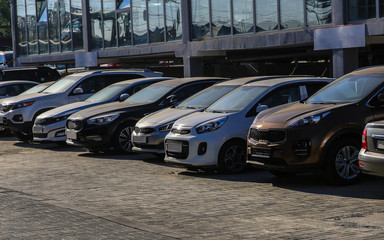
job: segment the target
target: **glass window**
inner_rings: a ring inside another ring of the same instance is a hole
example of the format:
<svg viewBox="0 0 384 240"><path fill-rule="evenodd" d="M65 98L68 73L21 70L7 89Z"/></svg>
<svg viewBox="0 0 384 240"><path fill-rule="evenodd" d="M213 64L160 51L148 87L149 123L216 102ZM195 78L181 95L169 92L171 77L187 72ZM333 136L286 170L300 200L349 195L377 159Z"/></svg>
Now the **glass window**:
<svg viewBox="0 0 384 240"><path fill-rule="evenodd" d="M151 103L156 101L163 97L165 94L172 90L176 86L172 85L165 85L163 84L159 85L155 84L157 85L152 85L146 88L133 95L124 101L124 102L129 103Z"/></svg>
<svg viewBox="0 0 384 240"><path fill-rule="evenodd" d="M59 13L58 9L59 9L57 0L49 0L48 3L48 16L49 26L50 46L50 52L53 53L59 52L59 47L60 43L59 38Z"/></svg>
<svg viewBox="0 0 384 240"><path fill-rule="evenodd" d="M200 83L193 83L183 87L179 89L171 94L176 96L173 99L174 102L179 102L192 95L214 84L214 82L204 82Z"/></svg>
<svg viewBox="0 0 384 240"><path fill-rule="evenodd" d="M277 30L278 28L278 13L277 0L267 0L269 1L261 0L256 0L256 30L259 31L264 31Z"/></svg>
<svg viewBox="0 0 384 240"><path fill-rule="evenodd" d="M384 0L379 0L379 17L384 17Z"/></svg>
<svg viewBox="0 0 384 240"><path fill-rule="evenodd" d="M116 47L116 31L115 18L116 0L103 0L103 17L104 25L103 23L104 29L104 47L107 48L112 47Z"/></svg>
<svg viewBox="0 0 384 240"><path fill-rule="evenodd" d="M124 12L118 13L118 20L117 18L118 26L118 36L119 46L125 46L130 45L132 44L131 33L131 15L130 11L126 11L128 12Z"/></svg>
<svg viewBox="0 0 384 240"><path fill-rule="evenodd" d="M37 39L36 22L37 24L36 15L36 5L35 1L26 1L27 5L27 18L28 38L28 49L29 53L27 54L37 54Z"/></svg>
<svg viewBox="0 0 384 240"><path fill-rule="evenodd" d="M25 14L26 9L25 8L25 4L24 0L17 0L17 26L18 32L17 30L18 40L18 50L20 55L26 55L27 53L27 47L26 28L26 12Z"/></svg>
<svg viewBox="0 0 384 240"><path fill-rule="evenodd" d="M284 28L295 28L304 27L304 11L303 0L280 0L280 5L281 27Z"/></svg>
<svg viewBox="0 0 384 240"><path fill-rule="evenodd" d="M57 81L41 92L44 93L59 93L67 91L69 88L79 80L80 76L67 76Z"/></svg>
<svg viewBox="0 0 384 240"><path fill-rule="evenodd" d="M251 0L233 0L233 20L234 34L239 34L252 32L254 31L253 16L253 1Z"/></svg>
<svg viewBox="0 0 384 240"><path fill-rule="evenodd" d="M164 42L164 9L163 0L148 0L148 10L149 32L149 39L151 43L158 42Z"/></svg>
<svg viewBox="0 0 384 240"><path fill-rule="evenodd" d="M209 5L209 1L207 0L191 0L192 23L192 35L193 39L199 39L207 37L210 37L210 22Z"/></svg>
<svg viewBox="0 0 384 240"><path fill-rule="evenodd" d="M285 87L278 89L274 90L274 91L259 102L259 105L266 105L270 108L280 105L297 101L301 100L299 86L288 86L290 87Z"/></svg>
<svg viewBox="0 0 384 240"><path fill-rule="evenodd" d="M231 35L231 11L230 0L211 0L211 5L212 27L212 35L215 36L227 35Z"/></svg>
<svg viewBox="0 0 384 240"><path fill-rule="evenodd" d="M147 17L146 1L144 0L134 0L132 4L133 27L134 43L135 44L143 44L147 43Z"/></svg>
<svg viewBox="0 0 384 240"><path fill-rule="evenodd" d="M62 52L71 51L72 51L72 46L71 25L71 19L70 4L69 0L60 0L60 15L61 35L61 40Z"/></svg>
<svg viewBox="0 0 384 240"><path fill-rule="evenodd" d="M376 0L348 0L348 17L349 21L354 21L367 19L372 18L376 18Z"/></svg>
<svg viewBox="0 0 384 240"><path fill-rule="evenodd" d="M82 4L81 0L71 0L71 5L72 25L72 29L73 45L73 49L74 51L83 49L83 34L82 13Z"/></svg>
<svg viewBox="0 0 384 240"><path fill-rule="evenodd" d="M174 0L172 1L166 1L166 21L167 41L178 40L182 39L182 29L181 8L181 0Z"/></svg>
<svg viewBox="0 0 384 240"><path fill-rule="evenodd" d="M37 26L38 27L39 51L40 54L48 53L48 28L47 9L47 2L48 1L45 0L41 1L37 1L37 14L38 19Z"/></svg>
<svg viewBox="0 0 384 240"><path fill-rule="evenodd" d="M307 25L310 26L326 24L328 24L332 23L332 1L330 0L306 0L307 21Z"/></svg>
<svg viewBox="0 0 384 240"><path fill-rule="evenodd" d="M90 10L91 28L91 43L92 49L98 49L102 48L102 26L101 5L101 0L91 0L89 6Z"/></svg>

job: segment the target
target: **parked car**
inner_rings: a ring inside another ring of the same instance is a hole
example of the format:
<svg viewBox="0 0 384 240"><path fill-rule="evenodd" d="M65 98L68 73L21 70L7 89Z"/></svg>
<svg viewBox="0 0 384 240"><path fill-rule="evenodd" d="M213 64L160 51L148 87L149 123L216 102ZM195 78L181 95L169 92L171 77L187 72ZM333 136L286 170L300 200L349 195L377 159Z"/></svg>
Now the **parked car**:
<svg viewBox="0 0 384 240"><path fill-rule="evenodd" d="M360 169L362 173L372 175L384 177L384 121L375 121L377 122L368 123L365 128L362 135L362 147L359 153L358 157L359 161Z"/></svg>
<svg viewBox="0 0 384 240"><path fill-rule="evenodd" d="M0 67L6 67L11 66L13 65L12 61L13 63L13 51L1 51L0 49Z"/></svg>
<svg viewBox="0 0 384 240"><path fill-rule="evenodd" d="M67 143L84 147L91 152L108 149L112 147L117 151L122 152L131 152L132 148L131 135L136 122L146 115L164 108L169 107L202 90L224 79L222 78L202 77L196 78L182 78L164 81L157 83L151 85L130 97L121 103L110 103L97 106L80 111L70 116L67 120L66 127Z"/></svg>
<svg viewBox="0 0 384 240"><path fill-rule="evenodd" d="M145 77L152 77L161 76L161 73L149 71L133 70L105 70L103 71L98 70L73 74L65 77L59 80L41 92L37 93L13 97L5 100L1 103L0 114L0 127L9 128L14 135L22 140L28 140L32 139L32 126L37 116L44 112L59 106L74 102L83 101L101 89L111 84L124 80Z"/></svg>
<svg viewBox="0 0 384 240"><path fill-rule="evenodd" d="M255 116L264 109L307 98L311 93L329 83L332 79L326 79L311 77L294 77L292 78L280 78L272 79L250 83L240 87L224 96L212 104L203 112L197 112L177 120L173 125L171 132L165 137L165 161L169 163L185 166L188 168L218 168L220 171L233 173L242 171L246 165L246 140L248 130Z"/></svg>
<svg viewBox="0 0 384 240"><path fill-rule="evenodd" d="M72 114L80 110L110 102L123 101L140 90L152 84L157 82L172 79L168 77L154 77L150 78L142 78L129 80L116 83L102 89L84 101L72 103L52 109L43 113L36 118L32 129L34 138L32 139L35 141L51 141L60 143L66 141L65 128L66 119Z"/></svg>
<svg viewBox="0 0 384 240"><path fill-rule="evenodd" d="M24 80L34 81L40 83L54 81L58 80L61 76L57 70L49 67L6 67L8 68L4 68L0 69L0 81Z"/></svg>
<svg viewBox="0 0 384 240"><path fill-rule="evenodd" d="M357 180L360 175L360 170L358 164L358 153L361 147L361 134L366 124L374 120L384 119L384 67L372 67L355 71L340 78L319 91L307 100L267 110L257 116L249 131L248 144L248 163L261 168L268 169L275 175L281 175L285 172L322 171L329 182L343 184L351 183Z"/></svg>
<svg viewBox="0 0 384 240"><path fill-rule="evenodd" d="M146 116L136 123L134 132L132 133L133 151L138 152L145 152L152 153L156 155L164 157L164 141L165 137L170 131L175 121L182 117L184 117L195 112L201 112L214 102L229 92L247 83L269 79L278 78L282 78L285 76L257 76L253 77L241 78L223 82L214 85L188 98L176 106L162 110Z"/></svg>
<svg viewBox="0 0 384 240"><path fill-rule="evenodd" d="M23 92L37 85L38 85L38 83L30 81L2 81L4 82L0 82L0 99L12 97L18 95Z"/></svg>

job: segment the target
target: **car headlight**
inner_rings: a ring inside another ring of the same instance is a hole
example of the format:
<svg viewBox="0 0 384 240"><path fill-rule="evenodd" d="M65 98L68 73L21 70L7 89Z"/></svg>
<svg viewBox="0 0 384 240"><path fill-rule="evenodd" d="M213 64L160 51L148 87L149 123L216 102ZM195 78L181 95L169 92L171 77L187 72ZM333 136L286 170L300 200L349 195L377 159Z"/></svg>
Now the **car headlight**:
<svg viewBox="0 0 384 240"><path fill-rule="evenodd" d="M207 132L211 132L216 130L223 126L227 119L226 116L225 118L215 119L208 122L203 123L197 126L196 128L196 132L199 134L205 133Z"/></svg>
<svg viewBox="0 0 384 240"><path fill-rule="evenodd" d="M159 130L160 132L169 131L171 130L174 123L175 122L171 122L166 124L165 124L159 127Z"/></svg>
<svg viewBox="0 0 384 240"><path fill-rule="evenodd" d="M98 116L91 118L87 120L87 123L91 125L101 125L109 123L113 121L119 117L121 115L119 114L114 114L112 115L106 115Z"/></svg>
<svg viewBox="0 0 384 240"><path fill-rule="evenodd" d="M290 127L298 127L311 124L316 124L328 115L330 114L330 111L327 112L318 114L303 118L295 121L289 124Z"/></svg>
<svg viewBox="0 0 384 240"><path fill-rule="evenodd" d="M36 101L30 101L28 102L24 102L15 104L13 108L13 109L17 109L30 106Z"/></svg>

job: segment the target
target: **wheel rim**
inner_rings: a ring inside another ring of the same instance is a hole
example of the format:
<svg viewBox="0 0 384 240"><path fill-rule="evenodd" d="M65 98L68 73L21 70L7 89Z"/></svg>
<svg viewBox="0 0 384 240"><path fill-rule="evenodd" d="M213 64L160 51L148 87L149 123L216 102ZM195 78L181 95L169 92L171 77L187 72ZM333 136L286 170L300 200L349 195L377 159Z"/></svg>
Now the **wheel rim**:
<svg viewBox="0 0 384 240"><path fill-rule="evenodd" d="M341 148L337 154L335 164L336 170L339 176L344 179L352 179L358 176L360 172L358 162L358 154L359 150L356 147L352 146L346 146L342 148Z"/></svg>
<svg viewBox="0 0 384 240"><path fill-rule="evenodd" d="M122 150L127 151L125 152L130 152L132 149L131 135L133 130L133 127L129 126L122 129L119 135L119 144Z"/></svg>
<svg viewBox="0 0 384 240"><path fill-rule="evenodd" d="M238 172L243 170L246 165L246 157L245 150L243 147L236 145L232 145L225 151L224 158L224 162L227 170L231 172Z"/></svg>

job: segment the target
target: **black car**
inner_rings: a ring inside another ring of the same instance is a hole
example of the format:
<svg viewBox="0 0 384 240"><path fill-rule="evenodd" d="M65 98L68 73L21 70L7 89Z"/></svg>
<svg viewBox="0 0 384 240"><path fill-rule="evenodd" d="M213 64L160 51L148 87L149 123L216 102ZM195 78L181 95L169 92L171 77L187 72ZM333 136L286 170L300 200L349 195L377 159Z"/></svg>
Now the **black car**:
<svg viewBox="0 0 384 240"><path fill-rule="evenodd" d="M149 114L164 108L172 106L207 87L225 79L221 78L207 77L200 77L196 78L183 78L168 80L153 84L130 97L123 102L111 103L101 105L80 111L72 115L67 119L66 126L67 143L71 145L76 145L85 147L89 152L93 152L101 150L106 150L112 147L119 152L131 152L132 147L131 138L131 134L137 121Z"/></svg>
<svg viewBox="0 0 384 240"><path fill-rule="evenodd" d="M55 69L48 67L11 67L7 68L4 68L0 70L0 81L24 80L34 81L40 83L53 81L57 80L62 77L61 76L59 72Z"/></svg>

